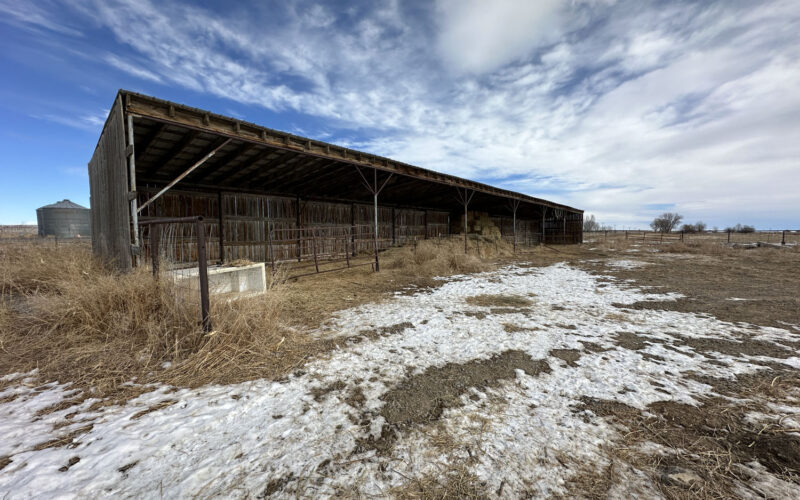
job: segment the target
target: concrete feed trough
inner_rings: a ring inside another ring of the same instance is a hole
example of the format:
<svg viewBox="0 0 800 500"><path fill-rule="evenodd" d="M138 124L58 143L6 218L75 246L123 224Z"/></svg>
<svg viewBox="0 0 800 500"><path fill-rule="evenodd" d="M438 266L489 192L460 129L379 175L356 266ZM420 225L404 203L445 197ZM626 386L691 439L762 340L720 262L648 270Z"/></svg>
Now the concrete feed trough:
<svg viewBox="0 0 800 500"><path fill-rule="evenodd" d="M261 294L266 292L266 273L264 263L257 263L239 267L225 266L212 266L208 268L209 293L213 295L233 294L234 295L247 296ZM184 269L170 271L179 286L192 289L199 290L199 271L197 267Z"/></svg>

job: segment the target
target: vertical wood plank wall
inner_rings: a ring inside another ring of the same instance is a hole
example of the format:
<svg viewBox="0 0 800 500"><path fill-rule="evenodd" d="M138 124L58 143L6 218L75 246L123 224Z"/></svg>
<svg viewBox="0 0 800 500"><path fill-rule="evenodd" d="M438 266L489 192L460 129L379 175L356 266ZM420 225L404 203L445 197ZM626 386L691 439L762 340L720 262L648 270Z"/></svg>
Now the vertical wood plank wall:
<svg viewBox="0 0 800 500"><path fill-rule="evenodd" d="M127 196L128 190L128 180L124 123L123 118L122 105L119 96L113 106L89 165L92 242L94 252L122 270L129 270L132 265L130 247L131 242L129 205Z"/></svg>
<svg viewBox="0 0 800 500"><path fill-rule="evenodd" d="M318 255L342 253L346 244L343 227L349 228L352 221L356 226L354 241L356 254L373 252L373 205L357 203L340 203L300 200L300 213L298 218L296 198L225 192L220 196L223 204L219 207L219 193L185 191L172 189L142 211L139 217L181 217L203 215L205 219L208 261L220 261L219 229L220 207L222 211L225 262L244 259L256 262L274 259L278 261L297 259L298 219L302 228L316 228ZM164 225L163 240L167 258L177 263L197 262L197 237L194 223ZM401 244L416 237L422 240L425 236L425 210L395 209L395 244ZM392 243L392 208L379 205L379 248L388 248ZM448 234L448 212L427 210L428 238ZM159 190L154 186L139 186L138 200L141 205ZM148 227L141 228L143 252L149 256L149 238ZM305 240L301 246L301 256L308 256L313 254L312 242ZM268 255L270 246L275 257ZM302 234L310 237L310 231ZM268 227L271 232L267 240Z"/></svg>

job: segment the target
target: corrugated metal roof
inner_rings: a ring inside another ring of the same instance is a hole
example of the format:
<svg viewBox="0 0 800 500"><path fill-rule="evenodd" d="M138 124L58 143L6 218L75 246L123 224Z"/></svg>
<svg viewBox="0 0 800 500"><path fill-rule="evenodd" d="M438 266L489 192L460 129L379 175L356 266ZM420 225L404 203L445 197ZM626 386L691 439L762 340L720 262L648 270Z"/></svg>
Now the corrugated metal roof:
<svg viewBox="0 0 800 500"><path fill-rule="evenodd" d="M46 206L40 207L40 209L48 209L52 208L65 209L87 209L86 207L82 206L71 201L66 199L60 201Z"/></svg>

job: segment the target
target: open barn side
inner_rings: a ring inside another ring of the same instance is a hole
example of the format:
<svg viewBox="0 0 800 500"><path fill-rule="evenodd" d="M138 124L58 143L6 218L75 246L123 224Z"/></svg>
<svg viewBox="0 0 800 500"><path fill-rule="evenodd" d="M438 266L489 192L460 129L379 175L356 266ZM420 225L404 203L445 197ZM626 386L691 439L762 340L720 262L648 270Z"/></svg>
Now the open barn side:
<svg viewBox="0 0 800 500"><path fill-rule="evenodd" d="M89 167L93 214L93 245L95 252L124 270L136 265L147 255L150 224L154 219L203 216L207 260L222 263L241 259L270 262L355 255L421 239L464 233L506 239L521 244L573 244L582 241L582 210L357 151L277 131L232 118L126 91L119 91ZM164 225L167 256L178 264L197 262L197 225L189 222Z"/></svg>

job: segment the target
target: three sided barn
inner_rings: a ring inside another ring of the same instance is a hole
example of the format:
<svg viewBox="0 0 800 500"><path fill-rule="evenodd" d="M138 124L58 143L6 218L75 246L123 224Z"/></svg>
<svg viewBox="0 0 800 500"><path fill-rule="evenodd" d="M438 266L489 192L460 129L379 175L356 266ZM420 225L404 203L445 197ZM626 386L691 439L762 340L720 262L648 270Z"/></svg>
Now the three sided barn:
<svg viewBox="0 0 800 500"><path fill-rule="evenodd" d="M120 89L115 100L89 165L93 250L122 269L130 269L147 250L149 225L138 224L153 219L204 216L208 260L226 262L238 259L261 261L299 260L309 255L355 254L409 241L463 232L466 212L468 232L483 231L491 224L501 236L521 244L581 242L583 212L567 206L342 147L258 126L247 122ZM195 223L171 224L166 239L171 259L179 263L197 262L197 239Z"/></svg>

